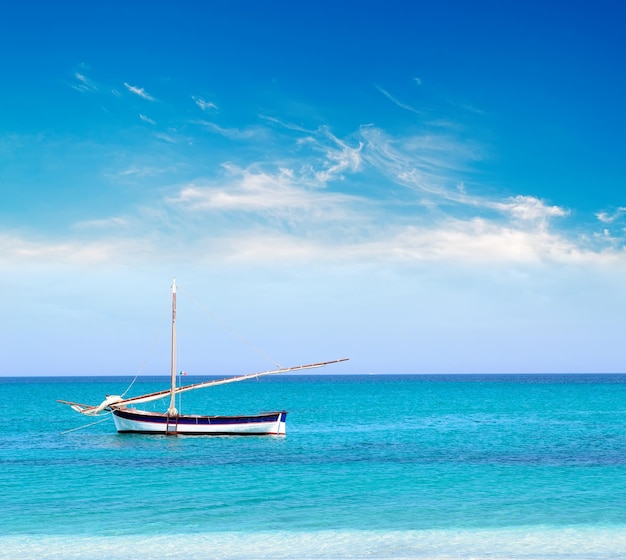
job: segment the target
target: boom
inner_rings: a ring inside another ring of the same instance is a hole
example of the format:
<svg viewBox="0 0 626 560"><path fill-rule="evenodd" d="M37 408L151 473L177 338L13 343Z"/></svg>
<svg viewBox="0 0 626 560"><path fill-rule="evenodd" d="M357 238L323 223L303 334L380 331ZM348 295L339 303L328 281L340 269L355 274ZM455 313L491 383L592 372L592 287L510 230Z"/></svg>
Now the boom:
<svg viewBox="0 0 626 560"><path fill-rule="evenodd" d="M268 375L292 372L323 367L332 364L346 361L350 358L343 358L335 360L291 367L249 374L202 382L156 392L126 399L115 395L107 395L106 399L99 405L95 406L87 405L61 400L56 401L70 406L76 411L89 416L96 416L105 410L111 410L149 402L161 399L171 394L173 390L175 396L188 391L252 379Z"/></svg>

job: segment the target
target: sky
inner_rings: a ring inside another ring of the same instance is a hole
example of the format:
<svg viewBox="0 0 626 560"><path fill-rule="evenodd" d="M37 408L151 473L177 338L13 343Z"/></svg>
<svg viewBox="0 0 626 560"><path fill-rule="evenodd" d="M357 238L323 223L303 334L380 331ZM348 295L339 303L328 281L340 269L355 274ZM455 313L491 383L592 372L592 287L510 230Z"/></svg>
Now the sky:
<svg viewBox="0 0 626 560"><path fill-rule="evenodd" d="M618 2L460 1L292 1L50 2L27 1L3 5L0 25L0 289L4 295L0 328L0 376L168 374L170 284L178 282L178 366L193 375L231 375L346 357L351 361L319 371L325 373L567 373L626 372L625 200L626 92L624 10Z"/></svg>

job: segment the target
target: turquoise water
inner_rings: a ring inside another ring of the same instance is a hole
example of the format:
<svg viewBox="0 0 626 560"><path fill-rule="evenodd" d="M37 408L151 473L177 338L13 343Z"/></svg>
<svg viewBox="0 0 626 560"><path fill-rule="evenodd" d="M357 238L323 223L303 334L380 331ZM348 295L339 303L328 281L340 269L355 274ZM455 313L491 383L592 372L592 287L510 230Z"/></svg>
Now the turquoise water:
<svg viewBox="0 0 626 560"><path fill-rule="evenodd" d="M212 388L185 396L182 412L240 414L287 409L287 437L218 438L117 435L111 419L84 429L62 433L91 421L56 402L57 398L98 404L106 393L122 394L131 379L113 378L0 378L0 408L5 427L0 436L0 557L105 558L124 554L134 558L420 558L626 558L626 375L510 375L506 376L286 376ZM134 395L161 389L167 380L143 378L134 385Z"/></svg>

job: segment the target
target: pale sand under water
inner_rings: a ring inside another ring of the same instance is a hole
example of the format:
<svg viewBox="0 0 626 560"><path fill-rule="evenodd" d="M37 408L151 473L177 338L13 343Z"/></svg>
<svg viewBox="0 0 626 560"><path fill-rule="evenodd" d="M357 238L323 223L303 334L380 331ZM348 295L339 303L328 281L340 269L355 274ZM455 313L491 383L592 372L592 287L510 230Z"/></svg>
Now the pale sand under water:
<svg viewBox="0 0 626 560"><path fill-rule="evenodd" d="M68 536L20 536L0 537L0 557L15 559L37 558L48 559L77 559L86 560L118 557L144 559L184 558L188 560L211 559L217 560L270 559L407 559L440 560L464 559L481 560L530 560L579 559L591 560L624 558L626 550L626 527L598 528L528 528L496 530L422 531L331 531L309 532L225 533L182 534L155 536L92 537Z"/></svg>

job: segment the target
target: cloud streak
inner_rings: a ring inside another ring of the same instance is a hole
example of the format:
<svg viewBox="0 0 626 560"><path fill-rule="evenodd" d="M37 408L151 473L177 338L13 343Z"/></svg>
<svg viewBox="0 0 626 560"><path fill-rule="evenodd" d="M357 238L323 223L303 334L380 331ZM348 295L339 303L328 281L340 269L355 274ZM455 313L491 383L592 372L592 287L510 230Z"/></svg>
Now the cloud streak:
<svg viewBox="0 0 626 560"><path fill-rule="evenodd" d="M156 125L156 122L152 119L143 114L140 114L139 117L142 121L152 125Z"/></svg>
<svg viewBox="0 0 626 560"><path fill-rule="evenodd" d="M249 127L244 129L232 128L227 128L221 127L215 123L203 120L193 122L212 132L231 140L246 140L262 134L263 130L258 127Z"/></svg>
<svg viewBox="0 0 626 560"><path fill-rule="evenodd" d="M96 92L98 89L97 85L89 78L84 74L80 72L75 72L74 74L75 82L69 85L74 89L80 92Z"/></svg>
<svg viewBox="0 0 626 560"><path fill-rule="evenodd" d="M202 98L192 96L193 101L195 102L198 107L204 111L208 111L212 110L216 111L218 108L216 104L212 102L207 101Z"/></svg>
<svg viewBox="0 0 626 560"><path fill-rule="evenodd" d="M151 101L156 101L156 99L145 91L144 89L139 87L133 86L125 82L124 81L124 85L128 91L146 100Z"/></svg>
<svg viewBox="0 0 626 560"><path fill-rule="evenodd" d="M367 126L360 129L359 134L364 140L363 158L368 164L383 173L393 184L401 185L431 198L434 203L438 201L449 201L470 204L472 199L456 187L468 174L471 163L482 158L480 151L470 143L463 143L447 135L430 133L421 136L393 137L376 127Z"/></svg>
<svg viewBox="0 0 626 560"><path fill-rule="evenodd" d="M377 87L378 91L384 95L388 99L393 103L399 107L405 110L416 114L417 115L422 116L422 112L407 104L400 101L386 90L378 85ZM418 85L421 84L421 81L417 81Z"/></svg>

